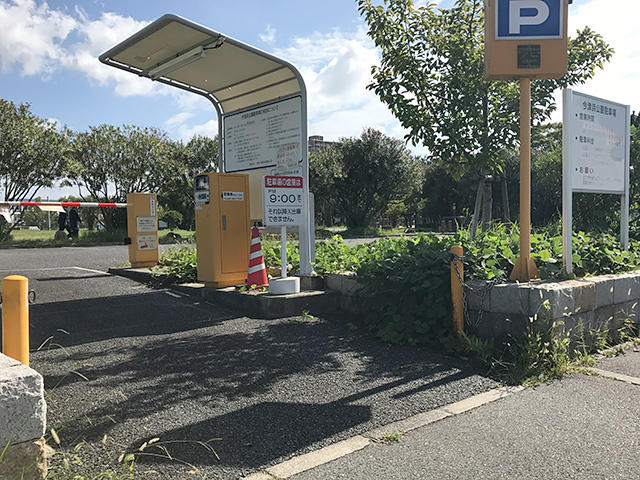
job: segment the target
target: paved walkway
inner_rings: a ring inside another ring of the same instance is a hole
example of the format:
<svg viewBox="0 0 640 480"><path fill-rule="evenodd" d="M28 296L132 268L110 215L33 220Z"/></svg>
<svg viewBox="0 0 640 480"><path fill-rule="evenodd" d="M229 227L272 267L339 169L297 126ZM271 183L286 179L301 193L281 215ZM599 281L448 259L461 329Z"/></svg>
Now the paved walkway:
<svg viewBox="0 0 640 480"><path fill-rule="evenodd" d="M290 478L295 480L346 479L555 479L640 479L640 362L640 349L636 348L620 356L601 360L596 368L599 374L573 374L560 381L503 395L499 398L488 398L487 394L476 396L476 404L483 404L459 414L414 417L413 429L410 420L396 425L396 432L406 432L399 441L388 443L372 441L367 433L343 443L340 449L317 452L315 457L303 456L251 476L251 480ZM437 409L441 412L454 411L456 406Z"/></svg>

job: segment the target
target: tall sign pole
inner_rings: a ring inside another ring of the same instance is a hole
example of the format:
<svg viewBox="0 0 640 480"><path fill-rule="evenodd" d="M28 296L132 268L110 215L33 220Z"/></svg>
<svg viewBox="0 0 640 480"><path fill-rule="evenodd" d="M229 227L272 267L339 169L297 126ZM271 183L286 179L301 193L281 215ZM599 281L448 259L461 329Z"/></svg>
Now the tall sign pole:
<svg viewBox="0 0 640 480"><path fill-rule="evenodd" d="M559 78L567 72L568 55L567 18L569 0L485 0L485 78L489 80L520 81L520 253L510 277L513 281L528 281L539 278L539 273L531 256L530 230L531 226L531 81L537 79L550 79Z"/></svg>
<svg viewBox="0 0 640 480"><path fill-rule="evenodd" d="M530 233L531 227L531 130L531 79L521 77L520 82L520 253L511 275L511 280L526 281L540 277L536 266L530 255L531 251Z"/></svg>

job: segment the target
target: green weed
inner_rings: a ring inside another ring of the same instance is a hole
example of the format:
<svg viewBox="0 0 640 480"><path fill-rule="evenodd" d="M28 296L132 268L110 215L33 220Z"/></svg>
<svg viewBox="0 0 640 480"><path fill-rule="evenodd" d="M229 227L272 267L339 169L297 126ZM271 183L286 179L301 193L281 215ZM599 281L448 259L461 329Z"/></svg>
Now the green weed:
<svg viewBox="0 0 640 480"><path fill-rule="evenodd" d="M397 432L392 432L394 433L387 433L383 434L380 438L376 440L376 442L385 444L389 444L398 443L402 440L403 436L402 434Z"/></svg>

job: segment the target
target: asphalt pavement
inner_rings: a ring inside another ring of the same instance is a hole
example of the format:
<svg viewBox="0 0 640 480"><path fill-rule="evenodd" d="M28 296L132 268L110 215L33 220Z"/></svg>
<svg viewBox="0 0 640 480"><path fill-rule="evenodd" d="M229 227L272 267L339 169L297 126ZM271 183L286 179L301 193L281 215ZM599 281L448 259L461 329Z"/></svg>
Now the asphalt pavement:
<svg viewBox="0 0 640 480"><path fill-rule="evenodd" d="M293 480L356 479L438 479L618 479L631 480L640 478L640 385L589 374L573 374L559 381L526 390L458 415L451 416L407 433L395 444L374 443L356 452L289 478ZM637 349L619 357L602 359L597 368L612 371L636 378L640 376L640 354Z"/></svg>
<svg viewBox="0 0 640 480"><path fill-rule="evenodd" d="M47 248L0 248L0 277L16 273L18 270L37 271L44 268L52 268L71 267L75 266L104 271L111 267L125 264L129 262L128 251L128 246L122 245L112 245L108 246L83 246ZM179 245L159 245L160 253L172 248L176 248Z"/></svg>
<svg viewBox="0 0 640 480"><path fill-rule="evenodd" d="M123 452L136 452L143 443L155 438L161 439L139 454L136 472L154 471L142 478L195 478L188 472L196 471L204 478L234 479L386 424L495 388L498 384L461 359L451 358L417 348L390 346L350 328L345 320L304 316L267 320L250 319L231 310L168 290L152 290L130 280L105 274L106 267L126 262L126 247L74 247L45 249L13 249L0 251L0 274L25 274L38 294L36 304L30 307L31 343L31 366L44 375L48 413L48 429L55 428L61 442L58 451L76 451L83 463L82 472L118 467L117 459Z"/></svg>

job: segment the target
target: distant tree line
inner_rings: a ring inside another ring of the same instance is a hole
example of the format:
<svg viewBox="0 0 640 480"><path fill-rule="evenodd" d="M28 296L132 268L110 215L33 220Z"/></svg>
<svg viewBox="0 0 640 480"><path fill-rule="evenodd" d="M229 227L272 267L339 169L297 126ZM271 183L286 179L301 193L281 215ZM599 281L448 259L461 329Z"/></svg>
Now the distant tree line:
<svg viewBox="0 0 640 480"><path fill-rule="evenodd" d="M204 171L215 169L218 163L218 140L203 136L195 136L187 143L169 139L165 133L157 129L126 125L121 127L109 125L90 127L86 132L75 132L65 127L60 129L52 122L37 117L31 112L29 104L16 105L12 102L0 98L0 189L4 201L38 199L42 189L58 183L62 186L76 187L79 193L72 199L79 201L125 202L127 192L153 192L158 194L160 218L165 220L173 227L192 228L194 223L193 176ZM104 209L100 212L87 210L80 212L86 226L93 227L98 221L109 229L124 228L126 212L116 209ZM39 214L32 208L22 210L14 206L10 212L19 222L9 223L0 215L0 240L7 237L17 223L43 225L44 211Z"/></svg>

